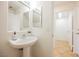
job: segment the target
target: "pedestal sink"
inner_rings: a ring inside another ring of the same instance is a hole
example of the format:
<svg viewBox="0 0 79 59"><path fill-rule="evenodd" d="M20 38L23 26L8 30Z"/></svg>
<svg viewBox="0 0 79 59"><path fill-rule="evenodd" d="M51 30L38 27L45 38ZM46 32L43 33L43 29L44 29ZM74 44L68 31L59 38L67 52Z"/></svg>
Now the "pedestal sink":
<svg viewBox="0 0 79 59"><path fill-rule="evenodd" d="M29 57L30 55L30 49L33 44L38 40L36 36L26 36L26 38L19 38L15 41L11 40L9 40L10 45L15 48L20 49L18 48L23 48L23 56L25 57Z"/></svg>

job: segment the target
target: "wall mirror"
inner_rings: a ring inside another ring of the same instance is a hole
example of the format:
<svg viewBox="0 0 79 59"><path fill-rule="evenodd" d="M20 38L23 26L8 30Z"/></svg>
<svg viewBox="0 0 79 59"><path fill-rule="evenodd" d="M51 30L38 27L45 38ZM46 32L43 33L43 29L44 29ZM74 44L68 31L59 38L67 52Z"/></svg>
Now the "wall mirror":
<svg viewBox="0 0 79 59"><path fill-rule="evenodd" d="M41 10L35 8L33 11L33 27L41 27L42 23L42 22L41 19L42 21L41 16Z"/></svg>
<svg viewBox="0 0 79 59"><path fill-rule="evenodd" d="M38 3L40 2L35 2L38 4L36 6L38 7L32 8L33 7L32 3L33 4L32 2L24 1L9 1L8 4L8 31L22 31L20 30L24 31L22 30L27 30L27 28L32 27L33 28L37 27L37 28L42 26L41 15L41 8L42 7L38 8L39 7ZM34 2L34 4L35 4L35 3Z"/></svg>
<svg viewBox="0 0 79 59"><path fill-rule="evenodd" d="M8 31L19 31L25 29L29 27L29 13L30 11L29 12L30 8L29 3L27 2L23 2L19 1L15 2L17 1L9 1L8 4Z"/></svg>
<svg viewBox="0 0 79 59"><path fill-rule="evenodd" d="M29 26L30 20L30 6L29 5L25 5L25 10L23 10L23 12L21 14L22 18L21 19L21 30L25 30L31 26Z"/></svg>
<svg viewBox="0 0 79 59"><path fill-rule="evenodd" d="M28 11L24 13L23 14L23 21L22 19L23 26L21 27L25 28L29 27L29 11Z"/></svg>

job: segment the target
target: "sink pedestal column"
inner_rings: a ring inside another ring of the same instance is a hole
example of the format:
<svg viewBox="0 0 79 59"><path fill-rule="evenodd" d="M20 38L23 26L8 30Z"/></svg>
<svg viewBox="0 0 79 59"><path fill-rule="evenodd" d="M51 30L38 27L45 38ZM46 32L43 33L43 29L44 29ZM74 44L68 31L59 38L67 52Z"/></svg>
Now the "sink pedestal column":
<svg viewBox="0 0 79 59"><path fill-rule="evenodd" d="M30 48L32 47L27 47L23 48L23 57L30 57Z"/></svg>

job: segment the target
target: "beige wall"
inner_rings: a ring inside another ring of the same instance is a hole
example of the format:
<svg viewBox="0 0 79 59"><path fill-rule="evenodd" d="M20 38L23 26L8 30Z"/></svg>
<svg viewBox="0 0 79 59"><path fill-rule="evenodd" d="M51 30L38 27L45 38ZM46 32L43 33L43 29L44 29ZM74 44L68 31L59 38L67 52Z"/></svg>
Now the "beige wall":
<svg viewBox="0 0 79 59"><path fill-rule="evenodd" d="M6 1L5 2L1 1L0 2L0 56L7 56L5 57L10 56L10 57L13 56L18 56L18 51L15 49L9 46L8 41L9 38L7 30L7 18L8 14L7 16L8 12L8 8L7 10L8 5Z"/></svg>

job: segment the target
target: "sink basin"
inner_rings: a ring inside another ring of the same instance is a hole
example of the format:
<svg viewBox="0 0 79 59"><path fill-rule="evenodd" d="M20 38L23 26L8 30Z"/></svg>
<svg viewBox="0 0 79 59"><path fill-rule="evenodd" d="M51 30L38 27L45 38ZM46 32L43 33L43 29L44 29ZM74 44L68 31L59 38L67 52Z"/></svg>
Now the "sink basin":
<svg viewBox="0 0 79 59"><path fill-rule="evenodd" d="M36 36L26 36L28 37L18 38L18 39L14 41L15 40L9 40L9 44L14 48L20 49L18 48L23 48L23 56L25 57L29 57L30 55L30 50L32 45L38 40Z"/></svg>
<svg viewBox="0 0 79 59"><path fill-rule="evenodd" d="M9 44L10 43L12 47L17 48L23 48L32 46L37 40L37 37L35 36L26 36L28 37L21 39L23 38L19 38L15 41L11 40L9 40Z"/></svg>

